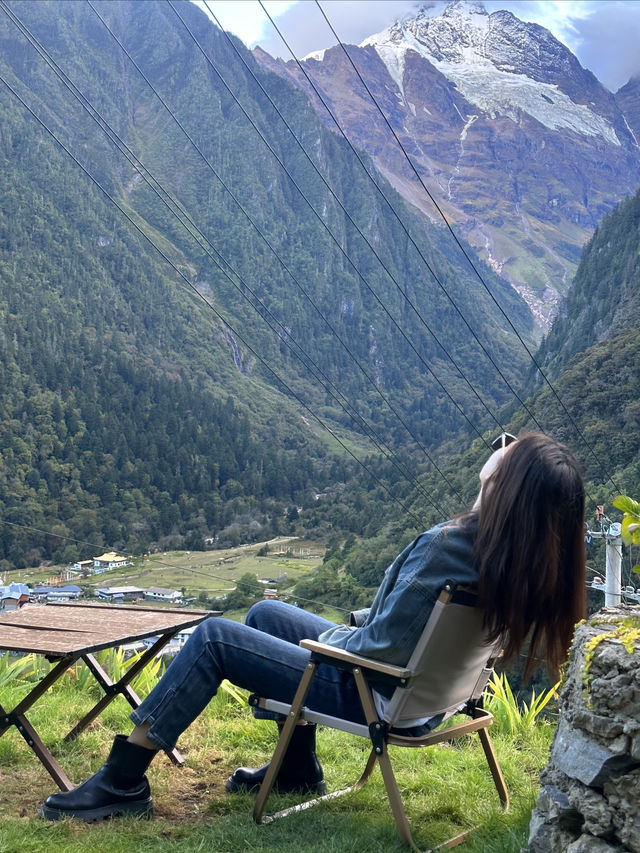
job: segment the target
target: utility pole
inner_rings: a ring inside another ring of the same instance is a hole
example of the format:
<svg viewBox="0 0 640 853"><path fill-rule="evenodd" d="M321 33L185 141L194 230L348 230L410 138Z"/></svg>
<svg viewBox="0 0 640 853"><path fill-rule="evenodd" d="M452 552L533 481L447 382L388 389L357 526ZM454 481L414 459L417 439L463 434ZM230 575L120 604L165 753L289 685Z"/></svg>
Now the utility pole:
<svg viewBox="0 0 640 853"><path fill-rule="evenodd" d="M621 524L617 522L612 522L603 514L603 506L598 506L596 514L596 522L600 523L601 530L595 531L587 528L585 540L588 545L596 538L604 538L606 545L606 566L604 590L602 584L591 583L592 588L603 589L605 596L605 606L614 606L622 604L622 547ZM625 597L640 598L637 594L630 594L625 591Z"/></svg>

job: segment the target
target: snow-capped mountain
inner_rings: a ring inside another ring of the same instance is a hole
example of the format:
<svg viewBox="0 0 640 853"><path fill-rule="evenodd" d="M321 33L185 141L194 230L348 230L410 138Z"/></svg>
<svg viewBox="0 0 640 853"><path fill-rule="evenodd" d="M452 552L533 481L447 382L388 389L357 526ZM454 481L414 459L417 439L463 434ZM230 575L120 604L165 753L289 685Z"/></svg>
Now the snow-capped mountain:
<svg viewBox="0 0 640 853"><path fill-rule="evenodd" d="M598 136L613 144L621 144L609 116L600 115L598 110L608 106L597 80L585 81L585 73L574 56L546 30L538 25L523 23L507 10L489 15L480 3L467 5L459 0L450 5L441 16L434 16L432 9L423 8L414 19L396 23L385 31L367 38L360 46L373 45L403 95L404 70L407 53L413 51L431 63L453 84L466 100L485 114L509 117L516 122L521 112L527 113L549 129L565 128L585 135Z"/></svg>
<svg viewBox="0 0 640 853"><path fill-rule="evenodd" d="M640 185L639 85L623 87L618 99L595 78L560 41L540 25L523 22L506 10L489 14L481 3L456 0L442 11L426 6L347 51L410 157L421 178L456 227L529 302L543 329L548 325L556 303L574 271L580 249L604 213ZM353 69L341 45L308 56L301 64L351 140L370 154L380 170L407 199L435 221L438 216L375 104ZM257 60L303 87L331 128L337 127L295 62L276 61L256 48Z"/></svg>

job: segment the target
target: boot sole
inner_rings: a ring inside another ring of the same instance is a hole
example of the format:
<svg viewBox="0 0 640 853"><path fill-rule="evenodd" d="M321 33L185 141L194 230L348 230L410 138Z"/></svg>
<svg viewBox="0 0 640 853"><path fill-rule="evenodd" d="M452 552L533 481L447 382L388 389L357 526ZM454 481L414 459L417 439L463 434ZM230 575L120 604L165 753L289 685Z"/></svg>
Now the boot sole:
<svg viewBox="0 0 640 853"><path fill-rule="evenodd" d="M141 801L113 804L98 808L88 809L57 809L43 804L39 811L39 816L47 820L58 820L68 817L82 820L87 823L91 823L117 817L130 815L148 819L153 818L153 807L151 799Z"/></svg>

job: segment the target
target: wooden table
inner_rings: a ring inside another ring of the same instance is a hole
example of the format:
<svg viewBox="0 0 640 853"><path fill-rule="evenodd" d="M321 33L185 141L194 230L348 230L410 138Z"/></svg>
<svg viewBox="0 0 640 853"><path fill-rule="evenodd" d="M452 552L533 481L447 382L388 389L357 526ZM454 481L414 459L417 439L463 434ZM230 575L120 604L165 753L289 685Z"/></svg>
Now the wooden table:
<svg viewBox="0 0 640 853"><path fill-rule="evenodd" d="M12 710L7 712L0 703L0 737L14 724L61 790L70 790L74 787L25 716L29 708L79 659L83 660L104 691L104 695L66 736L65 740L73 739L121 693L135 709L141 701L129 683L177 632L197 624L213 614L209 611L77 603L61 603L42 605L25 605L19 610L0 615L0 650L40 654L54 663L50 670ZM126 672L115 684L93 654L98 651L145 639L157 636L155 641ZM174 763L182 764L182 758L176 749L167 753Z"/></svg>

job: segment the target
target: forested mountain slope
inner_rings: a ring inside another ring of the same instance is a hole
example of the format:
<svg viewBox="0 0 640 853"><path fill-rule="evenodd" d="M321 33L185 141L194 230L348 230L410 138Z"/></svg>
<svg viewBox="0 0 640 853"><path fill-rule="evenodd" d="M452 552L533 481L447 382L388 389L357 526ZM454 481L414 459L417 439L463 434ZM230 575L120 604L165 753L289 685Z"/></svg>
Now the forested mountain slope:
<svg viewBox="0 0 640 853"><path fill-rule="evenodd" d="M606 216L584 249L574 281L554 325L535 358L545 375L532 367L529 387L523 404L504 417L512 433L540 428L572 447L584 468L587 492L586 517L591 524L597 505L604 505L606 514L614 521L622 515L613 506L613 500L619 493L640 496L640 349L638 287L640 280L640 191ZM479 486L477 475L487 455L487 446L478 440L442 464L442 475L431 472L421 477L421 488L414 490L405 502L411 513L389 512L384 520L375 516L373 501L369 507L374 522L365 531L365 538L358 543L354 538L331 551L324 569L303 588L310 597L320 596L326 586L334 600L356 598L358 584L375 587L393 556L419 531L413 518L429 507L424 497L458 510L472 503ZM601 572L604 568L604 556L591 549L588 555ZM324 519L329 528L338 522L338 516L327 513ZM459 491L457 500L444 478ZM627 553L622 576L628 577Z"/></svg>
<svg viewBox="0 0 640 853"><path fill-rule="evenodd" d="M540 358L556 376L572 357L599 341L606 341L624 332L637 330L640 324L640 301L638 297L638 284L640 280L640 193L636 193L604 218L583 251L574 283L550 332L540 348Z"/></svg>
<svg viewBox="0 0 640 853"><path fill-rule="evenodd" d="M166 543L199 545L205 535L273 533L288 506L308 502L328 484L346 480L357 467L335 439L336 435L360 456L380 454L367 423L395 453L413 453L415 471L426 466L424 447L435 447L446 437L477 433L525 376L526 354L495 304L502 305L526 341L533 327L527 307L506 283L481 266L485 290L445 234L413 219L371 166L372 181L342 142L326 131L302 94L275 75L262 71L242 45L227 38L191 3L118 2L11 2L0 12L0 334L0 516L0 565L11 567L43 559L69 559L103 545L132 550ZM391 213L378 185L400 213L404 226ZM271 106L257 80L279 106ZM329 438L317 418L334 429Z"/></svg>
<svg viewBox="0 0 640 853"><path fill-rule="evenodd" d="M328 127L338 132L329 110L350 139L367 151L394 186L429 218L437 218L433 198L480 253L526 297L546 334L558 301L568 291L582 248L601 218L640 184L640 138L637 131L640 96L638 81L631 81L614 96L550 31L504 10L487 11L482 3L457 0L453 2L417 4L382 32L368 36L360 45L336 46L313 53L300 62L276 60L256 48L258 60L306 90ZM410 154L412 169L398 147L400 142Z"/></svg>
<svg viewBox="0 0 640 853"><path fill-rule="evenodd" d="M592 448L585 460L587 471L598 481L603 469L614 473L619 488L629 494L640 495L640 404L638 400L640 380L640 305L638 294L640 279L640 190L604 218L584 250L573 285L549 334L538 352L538 361L561 392L567 406ZM575 431L560 413L550 426L568 436ZM542 388L537 397L538 405L556 410L547 392ZM610 480L605 487L606 498L613 496L615 490ZM540 386L540 377L531 377L531 387Z"/></svg>

